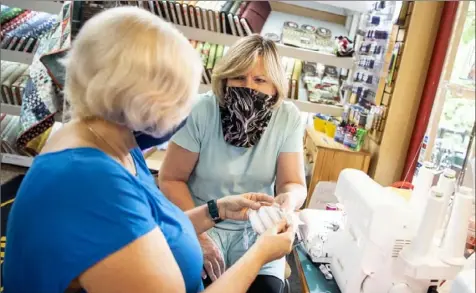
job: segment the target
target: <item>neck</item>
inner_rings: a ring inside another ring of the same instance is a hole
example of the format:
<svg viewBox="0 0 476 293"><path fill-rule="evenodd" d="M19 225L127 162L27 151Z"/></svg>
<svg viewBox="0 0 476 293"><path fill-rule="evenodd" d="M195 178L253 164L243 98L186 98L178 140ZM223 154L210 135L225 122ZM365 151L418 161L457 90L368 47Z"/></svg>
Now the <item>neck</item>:
<svg viewBox="0 0 476 293"><path fill-rule="evenodd" d="M110 151L116 152L120 152L116 155L124 156L128 155L131 149L137 146L135 138L131 130L124 126L111 122L105 120L95 119L85 120L84 122L91 127L94 132L102 138L96 139L97 143L108 149L114 148Z"/></svg>

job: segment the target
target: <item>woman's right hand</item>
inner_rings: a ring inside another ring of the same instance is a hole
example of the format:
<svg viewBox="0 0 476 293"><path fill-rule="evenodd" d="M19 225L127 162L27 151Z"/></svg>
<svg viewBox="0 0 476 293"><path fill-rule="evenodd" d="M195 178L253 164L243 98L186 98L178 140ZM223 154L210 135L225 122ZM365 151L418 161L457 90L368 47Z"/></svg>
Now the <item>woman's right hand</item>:
<svg viewBox="0 0 476 293"><path fill-rule="evenodd" d="M283 220L273 227L269 229L258 238L255 244L260 253L263 258L264 264L279 259L288 254L292 251L293 244L295 236L295 232L292 226L287 224L286 220Z"/></svg>
<svg viewBox="0 0 476 293"><path fill-rule="evenodd" d="M204 234L199 235L199 241L202 248L204 260L204 265L206 274L208 275L212 282L221 276L225 271L225 264L223 254L220 249L211 238L207 233L202 233Z"/></svg>

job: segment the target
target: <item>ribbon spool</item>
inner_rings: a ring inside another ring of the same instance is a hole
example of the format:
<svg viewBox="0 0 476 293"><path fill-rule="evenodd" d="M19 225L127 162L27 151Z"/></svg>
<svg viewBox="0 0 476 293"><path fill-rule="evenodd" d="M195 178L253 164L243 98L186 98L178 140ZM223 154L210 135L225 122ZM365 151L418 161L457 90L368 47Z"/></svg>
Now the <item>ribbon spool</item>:
<svg viewBox="0 0 476 293"><path fill-rule="evenodd" d="M330 39L332 35L332 31L328 29L323 27L319 27L318 29L317 27L316 34L320 37L326 39Z"/></svg>
<svg viewBox="0 0 476 293"><path fill-rule="evenodd" d="M317 28L316 27L311 25L304 24L301 26L301 30L302 29L306 31L311 32L313 33L316 32Z"/></svg>
<svg viewBox="0 0 476 293"><path fill-rule="evenodd" d="M291 21L287 21L285 22L284 23L284 27L295 28L295 29L300 27L299 26L297 23Z"/></svg>
<svg viewBox="0 0 476 293"><path fill-rule="evenodd" d="M275 42L279 42L281 38L277 34L273 33L267 33L263 36L266 38L270 40Z"/></svg>

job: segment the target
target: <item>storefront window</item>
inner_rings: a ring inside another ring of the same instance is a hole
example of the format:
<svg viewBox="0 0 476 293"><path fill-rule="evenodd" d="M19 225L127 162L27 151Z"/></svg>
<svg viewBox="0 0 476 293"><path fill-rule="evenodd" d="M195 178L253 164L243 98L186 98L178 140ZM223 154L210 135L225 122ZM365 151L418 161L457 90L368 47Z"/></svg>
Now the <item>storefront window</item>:
<svg viewBox="0 0 476 293"><path fill-rule="evenodd" d="M475 85L476 81L475 70L475 27L476 23L475 2L471 1L463 6L465 10L454 26L460 26L459 39L454 39L450 47L446 62L447 66L447 74L443 73L439 93L435 101L432 117L427 134L424 141L419 163L425 160L431 160L440 168L450 167L459 173L462 169L465 159L470 153L474 133L475 117ZM428 141L428 149L424 149Z"/></svg>

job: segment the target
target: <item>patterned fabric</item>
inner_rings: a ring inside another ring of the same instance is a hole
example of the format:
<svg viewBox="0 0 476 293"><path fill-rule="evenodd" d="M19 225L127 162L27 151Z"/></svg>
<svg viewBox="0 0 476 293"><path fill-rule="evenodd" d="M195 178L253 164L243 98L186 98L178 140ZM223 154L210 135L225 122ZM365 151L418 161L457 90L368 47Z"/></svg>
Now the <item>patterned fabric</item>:
<svg viewBox="0 0 476 293"><path fill-rule="evenodd" d="M44 55L59 51L63 51L69 49L71 44L70 31L71 33L70 18L71 2L66 2L63 7L59 17L60 22L50 31L43 35L39 41L39 45L30 68L30 78L27 83L22 100L21 119L21 134L16 142L19 149L30 149L28 143L49 129L54 124L54 115L62 110L63 98L61 93L58 87L49 76L47 68L43 64L40 59Z"/></svg>
<svg viewBox="0 0 476 293"><path fill-rule="evenodd" d="M30 11L27 10L15 18L11 20L4 25L2 25L2 27L0 31L0 35L2 38L6 35L5 34L13 30L18 27L29 19L30 19L37 14L38 14L38 12Z"/></svg>
<svg viewBox="0 0 476 293"><path fill-rule="evenodd" d="M5 37L11 37L15 36L28 38L29 37L33 37L37 38L47 31L51 30L57 21L58 17L53 15L53 16L47 13L39 13L31 18L27 20L22 24L13 30L5 34Z"/></svg>
<svg viewBox="0 0 476 293"><path fill-rule="evenodd" d="M220 107L220 111L223 135L226 142L235 146L248 148L253 146L259 141L267 126L272 116L272 107L277 103L277 97L268 95L245 87L227 87L223 103Z"/></svg>
<svg viewBox="0 0 476 293"><path fill-rule="evenodd" d="M22 13L24 12L24 10L19 8L12 8L6 7L4 10L2 6L2 8L0 16L0 21L2 25L7 22L13 19L18 16Z"/></svg>

